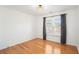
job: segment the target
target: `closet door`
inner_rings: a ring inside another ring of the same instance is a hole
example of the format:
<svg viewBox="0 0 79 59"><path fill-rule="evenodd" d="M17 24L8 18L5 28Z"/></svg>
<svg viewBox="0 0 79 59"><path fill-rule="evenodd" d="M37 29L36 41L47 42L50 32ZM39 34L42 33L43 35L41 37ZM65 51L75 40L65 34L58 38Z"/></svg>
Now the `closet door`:
<svg viewBox="0 0 79 59"><path fill-rule="evenodd" d="M45 22L46 26L46 39L49 40L57 42L60 42L61 40L61 16L56 16L52 17L47 17L46 20L46 24Z"/></svg>

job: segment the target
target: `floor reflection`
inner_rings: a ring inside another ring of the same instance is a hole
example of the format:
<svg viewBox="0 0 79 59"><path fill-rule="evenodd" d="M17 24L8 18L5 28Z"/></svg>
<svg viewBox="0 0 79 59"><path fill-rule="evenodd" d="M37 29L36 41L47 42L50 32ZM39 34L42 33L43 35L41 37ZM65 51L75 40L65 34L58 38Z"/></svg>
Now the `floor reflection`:
<svg viewBox="0 0 79 59"><path fill-rule="evenodd" d="M61 53L61 49L60 48L54 47L54 52L53 50L54 54L60 54Z"/></svg>
<svg viewBox="0 0 79 59"><path fill-rule="evenodd" d="M54 53L55 54L60 54L61 53L61 49L57 47L54 47L48 44L46 45L45 46L45 53L50 54Z"/></svg>
<svg viewBox="0 0 79 59"><path fill-rule="evenodd" d="M45 48L45 53L47 53L48 54L53 52L51 45L46 45Z"/></svg>

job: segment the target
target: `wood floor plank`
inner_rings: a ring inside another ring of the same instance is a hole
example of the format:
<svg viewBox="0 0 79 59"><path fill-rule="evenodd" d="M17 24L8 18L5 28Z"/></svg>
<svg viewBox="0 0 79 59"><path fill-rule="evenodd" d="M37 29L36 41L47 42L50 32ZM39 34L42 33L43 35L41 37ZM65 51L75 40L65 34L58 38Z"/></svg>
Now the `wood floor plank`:
<svg viewBox="0 0 79 59"><path fill-rule="evenodd" d="M77 46L67 45L63 45L56 42L51 41L47 40L44 40L38 38L31 40L17 45L1 50L0 49L0 54L77 54L78 52L77 48L75 47Z"/></svg>

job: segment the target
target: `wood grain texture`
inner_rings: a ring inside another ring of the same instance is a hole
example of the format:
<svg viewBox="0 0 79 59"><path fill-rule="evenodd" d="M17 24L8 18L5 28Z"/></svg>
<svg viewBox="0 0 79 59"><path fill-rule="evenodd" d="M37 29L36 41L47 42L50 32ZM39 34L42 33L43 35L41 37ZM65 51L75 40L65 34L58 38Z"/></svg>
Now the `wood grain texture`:
<svg viewBox="0 0 79 59"><path fill-rule="evenodd" d="M40 39L38 38L31 40L23 43L21 44L16 45L2 50L0 50L0 54L77 54L78 52L76 47L71 45L69 45L63 44L65 45L57 43L52 41Z"/></svg>

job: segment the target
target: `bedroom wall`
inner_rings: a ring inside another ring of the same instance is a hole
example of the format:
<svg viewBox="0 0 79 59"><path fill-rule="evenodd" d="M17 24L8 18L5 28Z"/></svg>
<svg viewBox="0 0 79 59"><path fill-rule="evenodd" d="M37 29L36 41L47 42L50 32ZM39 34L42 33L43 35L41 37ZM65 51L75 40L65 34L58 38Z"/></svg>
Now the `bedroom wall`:
<svg viewBox="0 0 79 59"><path fill-rule="evenodd" d="M79 8L78 6L77 13L77 22L76 20L77 24L76 28L77 38L76 36L77 42L78 50L79 52Z"/></svg>
<svg viewBox="0 0 79 59"><path fill-rule="evenodd" d="M32 39L36 36L33 35L35 35L34 30L35 22L34 24L35 20L34 22L35 18L33 15L26 14L15 10L14 10L6 8L0 6L0 49L3 49L7 47L12 46L16 44L21 43L25 41L27 41Z"/></svg>
<svg viewBox="0 0 79 59"><path fill-rule="evenodd" d="M67 26L67 44L74 45L78 47L79 47L79 22L78 24L79 20L78 21L79 17L78 15L79 13L79 8L73 8L75 9L61 11L49 14L41 16L38 17L38 25L37 29L38 29L37 33L38 33L37 37L41 37L42 39L42 32L43 26L42 28L43 24L43 18L42 20L43 17L56 15L66 13L67 14L66 18ZM59 42L59 39L61 38L57 37L56 39L48 39L54 41Z"/></svg>

